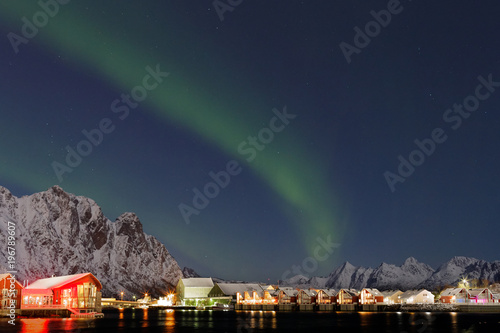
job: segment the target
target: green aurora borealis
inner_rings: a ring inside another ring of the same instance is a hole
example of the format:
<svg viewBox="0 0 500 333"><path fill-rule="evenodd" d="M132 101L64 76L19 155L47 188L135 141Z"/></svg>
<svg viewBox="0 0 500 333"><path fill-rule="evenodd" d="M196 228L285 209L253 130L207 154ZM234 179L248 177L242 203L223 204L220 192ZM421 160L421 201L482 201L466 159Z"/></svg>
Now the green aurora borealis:
<svg viewBox="0 0 500 333"><path fill-rule="evenodd" d="M40 29L38 35L26 45L20 44L21 53L27 48L43 48L45 53L60 55L75 72L88 72L116 90L126 92L141 82L146 66L154 67L158 63L163 71L168 71L170 75L158 88L151 92L138 109L167 125L175 124L208 142L226 155L228 160L236 159L242 163L244 169L250 169L263 180L266 186L274 191L277 205L302 241L302 246L311 256L316 237L330 234L334 240L341 241L342 236L338 198L324 180L330 178L328 166L320 163L320 158L305 145L293 122L301 122L301 114L308 110L296 110L293 105L287 105L289 112L298 115L296 119L261 152L253 162L249 163L237 152L237 145L249 135L255 135L271 119L273 107L281 109L284 105L269 105L248 98L266 93L255 82L240 80L233 82L234 70L238 70L238 76L246 76L244 67L234 68L235 64L207 46L204 50L206 58L211 58L215 62L227 62L227 69L221 73L220 66L208 69L202 75L191 68L189 60L174 51L162 52L147 46L162 43L170 46L182 43L182 39L189 34L184 24L182 31L151 34L147 27L135 26L136 35L120 38L116 29L117 21L108 23L90 19L90 14L82 15L80 8L84 5L73 2L60 8L60 13L50 20L48 25ZM78 174L65 174L65 181L61 185L65 190L78 194L88 193L91 186L97 202L106 210L107 205L124 206L115 202L118 198L109 184L120 182L108 160L100 160L101 170L99 179L90 184L91 172L83 165L79 167ZM195 256L189 244L193 242L203 242L203 235L195 233L196 223L211 223L204 219L204 212L189 226L184 225L180 215L174 216L170 215L160 221L147 221L139 215L147 230L158 232L166 228L171 232L165 239L157 235L186 256ZM44 190L57 182L53 174L45 171L43 178L33 173L29 165L32 160L47 160L40 149L33 149L41 155L36 157L32 151L22 157L17 165L1 164L1 173L8 181L33 191ZM40 9L35 5L22 2L2 2L0 16L12 26L21 26L20 18ZM2 155L9 156L18 152L20 148L12 145L1 145ZM164 213L161 207L147 207L156 212L159 219ZM136 179L128 179L140 188L149 186ZM53 158L63 161L65 155L59 150ZM126 15L119 19L123 25L133 18ZM139 203L148 206L146 198L137 198ZM68 143L62 140L57 142L62 149ZM103 110L109 109L108 101L103 101ZM147 196L147 189L142 189L139 196ZM81 133L75 132L75 142ZM184 239L188 237L192 240L188 244ZM221 256L224 251L221 247L218 251ZM221 91L230 92L221 96ZM103 145L109 144L105 138ZM168 203L177 206L178 202Z"/></svg>

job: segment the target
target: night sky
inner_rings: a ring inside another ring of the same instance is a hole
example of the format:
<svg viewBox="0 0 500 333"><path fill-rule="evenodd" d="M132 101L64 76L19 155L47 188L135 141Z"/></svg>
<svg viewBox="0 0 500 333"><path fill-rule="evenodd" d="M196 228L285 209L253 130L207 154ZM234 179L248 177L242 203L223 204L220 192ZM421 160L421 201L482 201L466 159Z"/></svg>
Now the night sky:
<svg viewBox="0 0 500 333"><path fill-rule="evenodd" d="M43 191L57 184L68 192L93 198L112 221L127 210L137 213L146 231L161 240L182 266L193 267L200 275L245 280L275 281L294 265L309 267L304 275L326 275L344 261L373 267L386 262L400 265L410 255L434 267L456 255L498 261L500 203L499 150L500 134L500 5L499 1L346 1L182 1L63 1L45 0L47 15L36 1L1 1L0 6L0 183L17 196ZM336 244L331 254L317 248L322 241Z"/></svg>

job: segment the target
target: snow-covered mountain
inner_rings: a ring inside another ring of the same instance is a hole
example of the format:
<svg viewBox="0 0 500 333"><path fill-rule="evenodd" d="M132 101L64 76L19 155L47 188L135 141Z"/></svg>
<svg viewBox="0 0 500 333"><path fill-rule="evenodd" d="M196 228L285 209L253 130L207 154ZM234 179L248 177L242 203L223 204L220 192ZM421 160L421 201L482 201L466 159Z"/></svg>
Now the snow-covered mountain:
<svg viewBox="0 0 500 333"><path fill-rule="evenodd" d="M194 270L194 269L187 267L182 268L183 278L196 278L201 276Z"/></svg>
<svg viewBox="0 0 500 333"><path fill-rule="evenodd" d="M434 273L434 269L427 265L419 262L415 258L410 257L400 266L391 265L384 263L375 269L367 282L367 285L374 286L379 289L397 289L406 290L411 289L420 284L427 279Z"/></svg>
<svg viewBox="0 0 500 333"><path fill-rule="evenodd" d="M348 262L345 263L333 271L328 277L325 287L335 289L345 288L349 288L360 289L365 287L369 278L373 271L373 268L356 267Z"/></svg>
<svg viewBox="0 0 500 333"><path fill-rule="evenodd" d="M154 295L159 294L173 287L182 276L182 272L177 263L162 243L152 236L145 234L139 219L134 213L124 213L113 222L106 218L97 204L92 199L67 193L57 186L53 187L46 191L19 198L15 197L5 187L0 187L0 244L7 244L7 225L9 221L16 224L16 259L17 277L21 282L27 279L30 283L39 278L88 272L93 273L103 285L103 296L111 296L122 292L139 295L146 291ZM6 251L0 251L0 265L5 271L7 260Z"/></svg>
<svg viewBox="0 0 500 333"><path fill-rule="evenodd" d="M344 288L349 289L376 288L382 290L395 289L406 290L420 288L433 289L447 285L456 285L460 279L466 276L469 280L473 279L486 280L490 282L500 282L500 261L488 262L474 258L460 257L455 257L442 265L436 270L426 264L420 262L410 256L401 266L383 263L376 268L357 267L347 262L337 268L326 277L316 277L308 278L299 274L282 282L284 284L306 288L310 287L339 289Z"/></svg>
<svg viewBox="0 0 500 333"><path fill-rule="evenodd" d="M431 277L420 284L419 287L429 288L430 287L446 285L455 285L461 278L466 277L470 280L474 279L483 280L487 280L491 282L500 282L500 261L488 262L478 259L458 256L441 265Z"/></svg>

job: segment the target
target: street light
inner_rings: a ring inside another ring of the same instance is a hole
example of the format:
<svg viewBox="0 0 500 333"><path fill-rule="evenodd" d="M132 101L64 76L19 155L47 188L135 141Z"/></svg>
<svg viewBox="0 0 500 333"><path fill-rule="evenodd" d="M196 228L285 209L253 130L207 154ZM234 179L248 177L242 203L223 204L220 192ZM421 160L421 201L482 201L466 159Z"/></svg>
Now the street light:
<svg viewBox="0 0 500 333"><path fill-rule="evenodd" d="M124 293L122 290L121 295L121 301L123 301L123 297Z"/></svg>

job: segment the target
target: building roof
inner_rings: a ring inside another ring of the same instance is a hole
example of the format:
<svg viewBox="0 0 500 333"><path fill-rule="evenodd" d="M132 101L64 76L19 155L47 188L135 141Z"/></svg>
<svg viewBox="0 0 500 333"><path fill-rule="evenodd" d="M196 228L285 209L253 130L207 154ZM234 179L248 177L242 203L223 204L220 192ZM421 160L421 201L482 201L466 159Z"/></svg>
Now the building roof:
<svg viewBox="0 0 500 333"><path fill-rule="evenodd" d="M281 291L286 295L290 297L295 296L298 294L298 290L295 289L290 287L280 287L280 291Z"/></svg>
<svg viewBox="0 0 500 333"><path fill-rule="evenodd" d="M242 294L246 291L255 291L259 292L263 291L263 290L262 286L258 284L246 283L216 283L225 295L230 295L234 296L238 291Z"/></svg>
<svg viewBox="0 0 500 333"><path fill-rule="evenodd" d="M302 289L298 292L302 292L311 297L316 296L316 294L317 294L315 290Z"/></svg>
<svg viewBox="0 0 500 333"><path fill-rule="evenodd" d="M402 299L404 299L409 298L415 296L421 292L418 290L409 290L404 292L400 295L398 296Z"/></svg>
<svg viewBox="0 0 500 333"><path fill-rule="evenodd" d="M465 290L465 288L446 288L441 294L442 298L444 296L455 296L461 292L463 290Z"/></svg>
<svg viewBox="0 0 500 333"><path fill-rule="evenodd" d="M185 287L189 287L191 288L196 287L205 288L209 287L213 287L214 285L212 278L181 278L182 282Z"/></svg>
<svg viewBox="0 0 500 333"><path fill-rule="evenodd" d="M416 296L420 294L421 293L425 292L430 294L434 299L434 295L429 291L425 289L420 289L422 290L409 290L405 292L398 296L402 299L408 299L408 298Z"/></svg>
<svg viewBox="0 0 500 333"><path fill-rule="evenodd" d="M384 296L378 289L372 288L365 288L362 290L366 290L367 291L374 296Z"/></svg>
<svg viewBox="0 0 500 333"><path fill-rule="evenodd" d="M330 296L331 297L336 295L337 293L338 292L334 289L322 289L318 290L318 295L320 291L321 292L325 294L326 296Z"/></svg>
<svg viewBox="0 0 500 333"><path fill-rule="evenodd" d="M38 280L27 286L25 289L54 289L79 280L88 276L92 277L96 284L98 290L102 290L102 286L98 279L90 273L80 273L82 274L77 274L64 276L47 278Z"/></svg>
<svg viewBox="0 0 500 333"><path fill-rule="evenodd" d="M341 293L342 292L346 293L347 295L352 297L354 296L358 296L359 294L359 292L357 290L353 289L340 289L337 294L337 295Z"/></svg>
<svg viewBox="0 0 500 333"><path fill-rule="evenodd" d="M477 296L486 290L488 289L486 288L476 288L472 289L469 289L468 292L469 293L471 297L473 297Z"/></svg>
<svg viewBox="0 0 500 333"><path fill-rule="evenodd" d="M399 290L390 290L386 291L382 291L381 294L385 297L392 297L396 295L397 294L402 294L403 292Z"/></svg>
<svg viewBox="0 0 500 333"><path fill-rule="evenodd" d="M13 276L14 278L16 277L9 273L2 273L4 274L0 274L0 281L1 281L8 278ZM18 279L15 279L15 283L22 289L24 288L22 284L18 281L16 280Z"/></svg>

